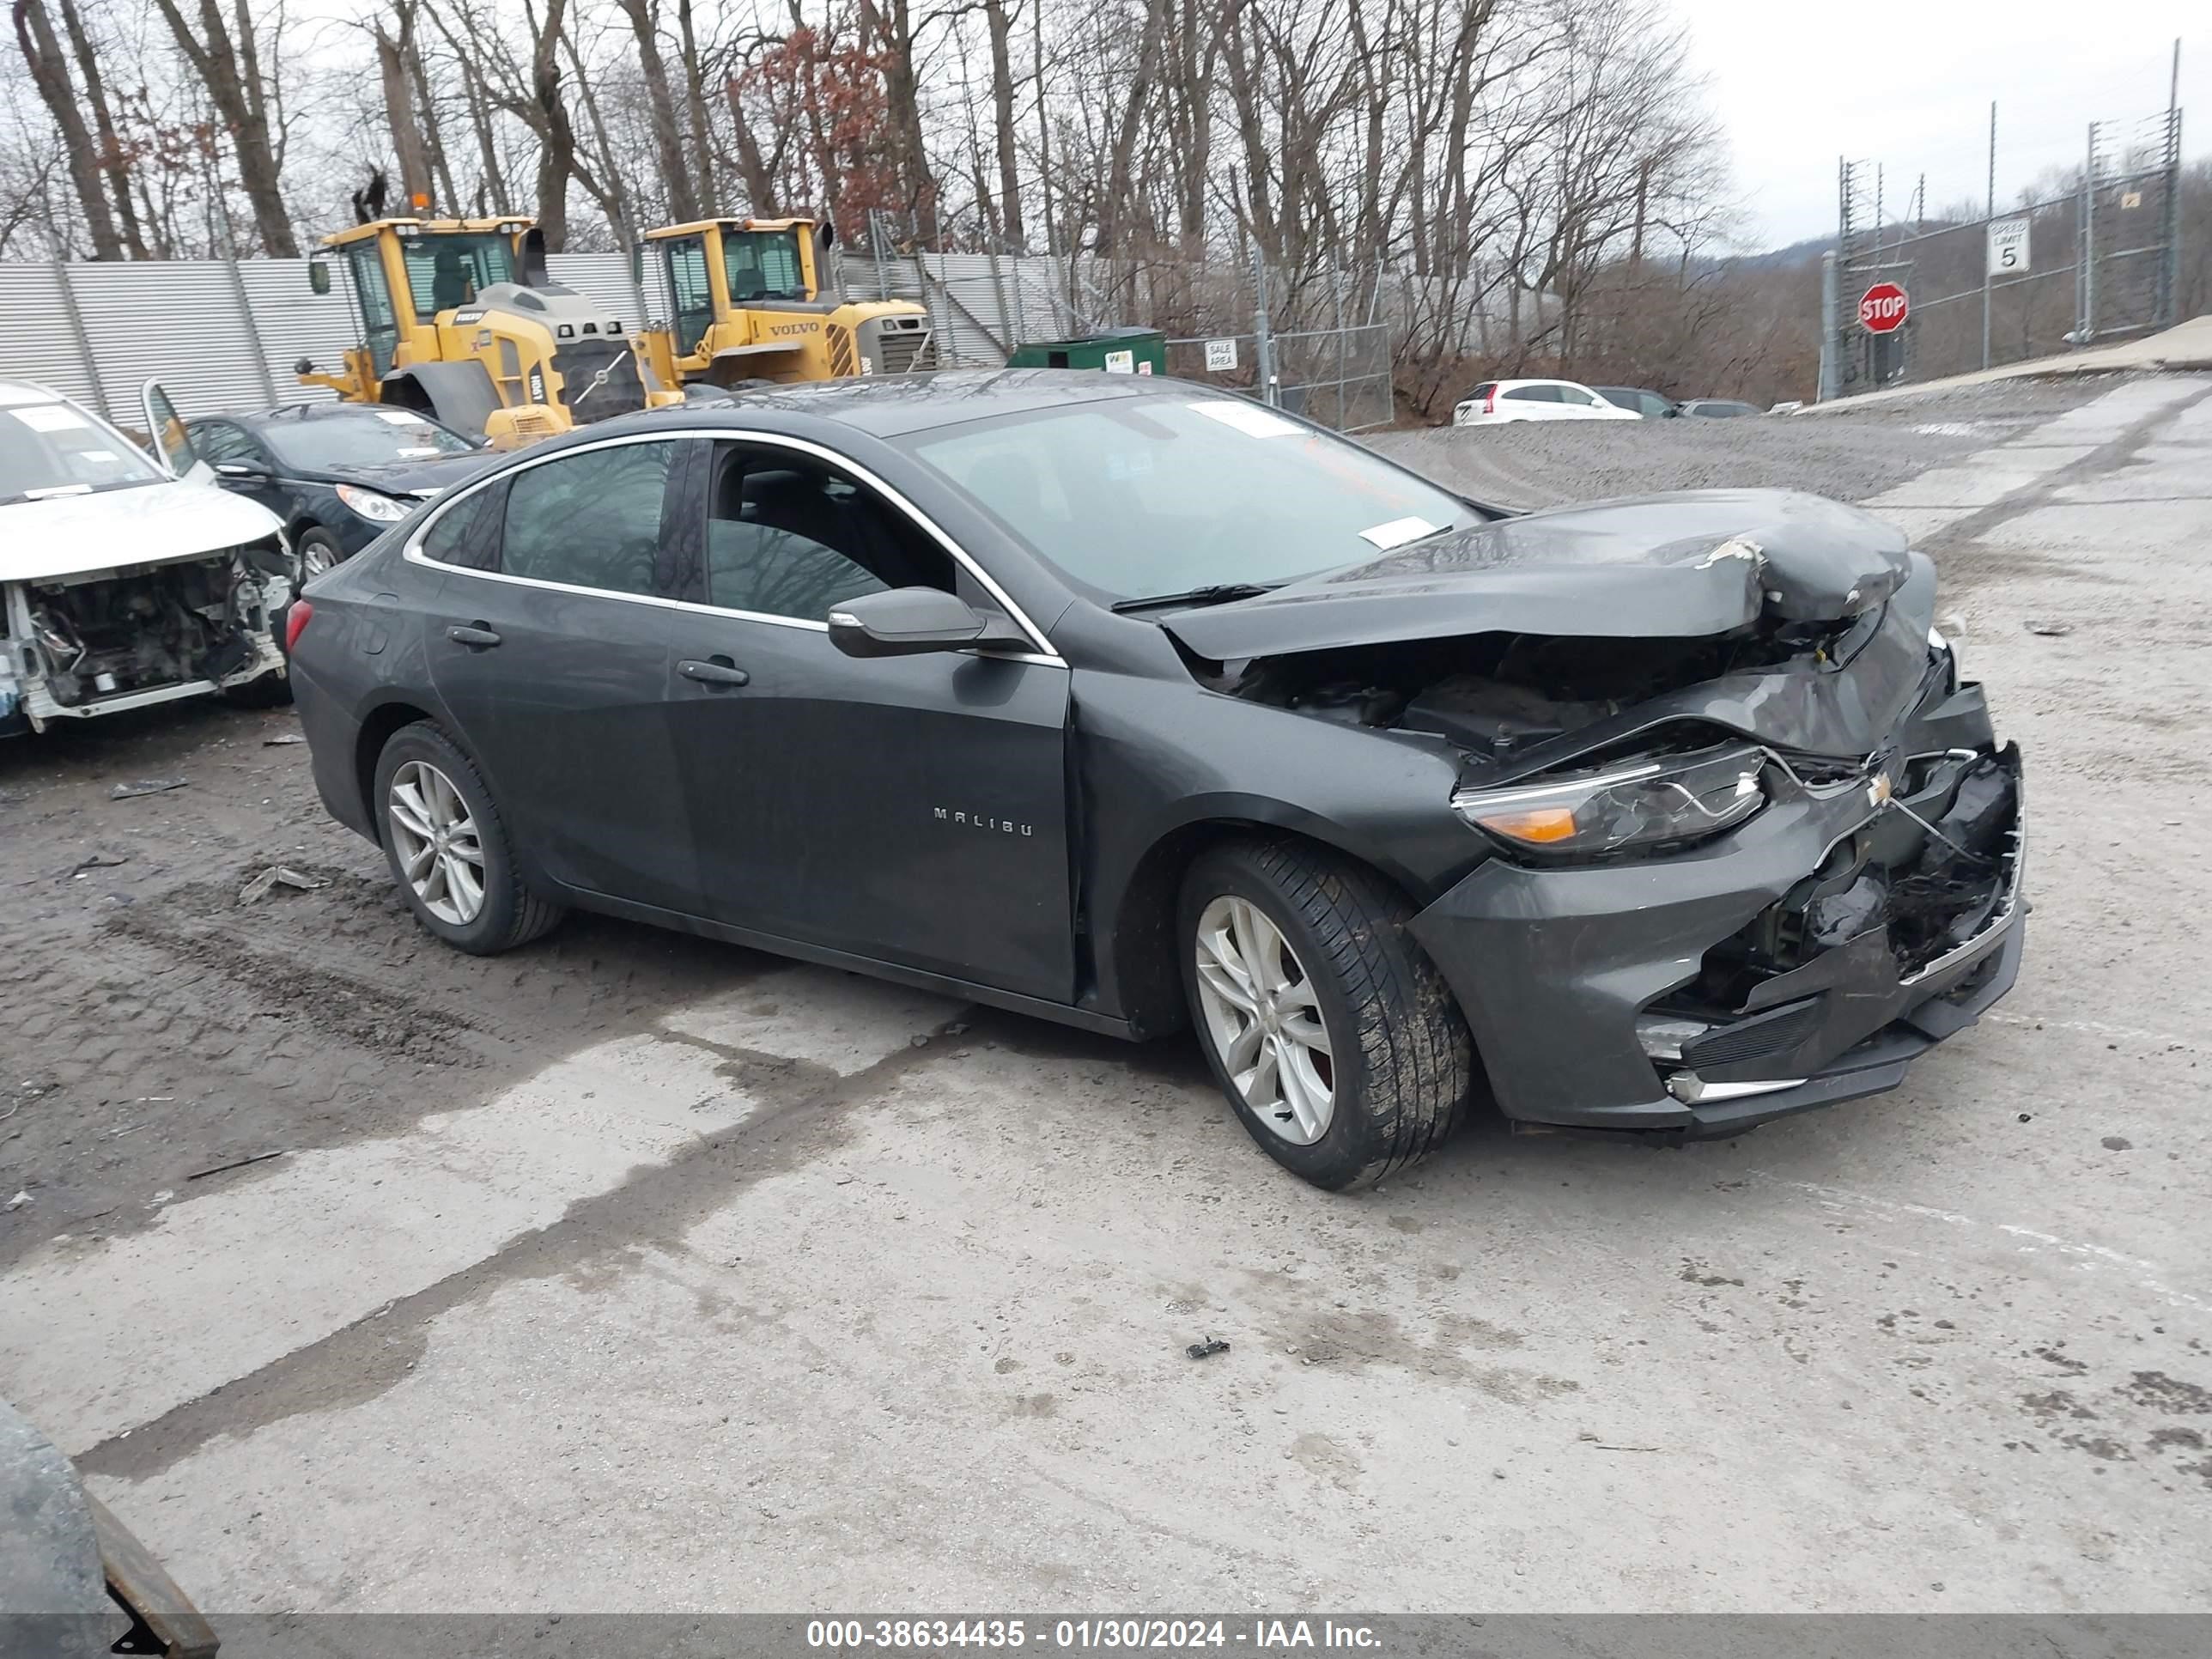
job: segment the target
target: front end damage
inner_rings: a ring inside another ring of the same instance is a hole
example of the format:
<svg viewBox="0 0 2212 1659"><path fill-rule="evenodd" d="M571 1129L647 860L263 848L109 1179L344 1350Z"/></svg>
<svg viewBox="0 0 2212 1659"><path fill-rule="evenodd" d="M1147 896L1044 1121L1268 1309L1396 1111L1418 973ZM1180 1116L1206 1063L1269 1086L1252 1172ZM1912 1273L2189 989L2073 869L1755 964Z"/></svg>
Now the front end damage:
<svg viewBox="0 0 2212 1659"><path fill-rule="evenodd" d="M208 694L287 672L278 640L283 616L293 599L293 561L278 537L263 541L187 559L88 571L0 585L0 731L12 714L16 724L40 732L57 720L94 718L178 698Z"/></svg>
<svg viewBox="0 0 2212 1659"><path fill-rule="evenodd" d="M1526 516L1405 550L1348 572L1168 623L1200 677L1227 693L1452 750L1462 781L1451 802L1476 838L1473 866L1410 924L1462 1003L1504 1113L1522 1123L1686 1136L1727 1133L1780 1115L1897 1086L1911 1059L1978 1018L2013 985L2022 950L2021 765L2015 747L1998 747L1981 689L1959 681L1951 648L1932 632L1934 570L1877 520L1814 497L1712 491Z"/></svg>

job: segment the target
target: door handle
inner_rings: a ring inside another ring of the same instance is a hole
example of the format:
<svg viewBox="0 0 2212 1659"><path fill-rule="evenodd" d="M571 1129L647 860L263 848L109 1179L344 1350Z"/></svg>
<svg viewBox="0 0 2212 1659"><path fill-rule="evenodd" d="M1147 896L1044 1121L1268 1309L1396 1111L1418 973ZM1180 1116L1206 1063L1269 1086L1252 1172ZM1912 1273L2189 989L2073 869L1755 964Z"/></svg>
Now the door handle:
<svg viewBox="0 0 2212 1659"><path fill-rule="evenodd" d="M683 659L677 664L679 674L713 688L733 688L749 684L750 676L746 672L738 668L726 658L718 657L709 659Z"/></svg>
<svg viewBox="0 0 2212 1659"><path fill-rule="evenodd" d="M470 625L453 625L447 629L447 637L452 641L473 648L489 648L501 644L501 635L480 623Z"/></svg>

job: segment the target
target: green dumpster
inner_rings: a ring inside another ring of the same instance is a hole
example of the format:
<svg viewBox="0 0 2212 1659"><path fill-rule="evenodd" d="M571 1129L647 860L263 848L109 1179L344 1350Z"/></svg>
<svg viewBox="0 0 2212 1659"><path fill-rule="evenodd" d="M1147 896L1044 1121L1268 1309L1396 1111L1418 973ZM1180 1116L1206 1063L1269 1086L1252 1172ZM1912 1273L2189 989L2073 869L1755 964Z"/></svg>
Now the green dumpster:
<svg viewBox="0 0 2212 1659"><path fill-rule="evenodd" d="M1111 373L1164 375L1166 368L1165 337L1162 331L1125 326L1082 338L1019 343L1008 358L1008 367L1091 369Z"/></svg>

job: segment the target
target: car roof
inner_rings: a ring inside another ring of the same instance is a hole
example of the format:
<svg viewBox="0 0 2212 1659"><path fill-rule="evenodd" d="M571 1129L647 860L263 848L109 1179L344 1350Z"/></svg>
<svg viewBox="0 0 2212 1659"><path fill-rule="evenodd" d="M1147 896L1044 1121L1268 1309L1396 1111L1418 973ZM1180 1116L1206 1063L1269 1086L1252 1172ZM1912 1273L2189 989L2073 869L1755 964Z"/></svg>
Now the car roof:
<svg viewBox="0 0 2212 1659"><path fill-rule="evenodd" d="M578 434L656 429L677 416L689 425L757 427L763 412L784 413L838 423L874 436L890 438L1007 415L1051 410L1087 403L1234 395L1224 388L1165 377L1109 374L1097 370L1025 369L942 370L908 375L883 375L735 392L727 404L688 404L626 416L578 428Z"/></svg>
<svg viewBox="0 0 2212 1659"><path fill-rule="evenodd" d="M0 405L23 404L70 401L61 393L42 384L21 380L0 379Z"/></svg>

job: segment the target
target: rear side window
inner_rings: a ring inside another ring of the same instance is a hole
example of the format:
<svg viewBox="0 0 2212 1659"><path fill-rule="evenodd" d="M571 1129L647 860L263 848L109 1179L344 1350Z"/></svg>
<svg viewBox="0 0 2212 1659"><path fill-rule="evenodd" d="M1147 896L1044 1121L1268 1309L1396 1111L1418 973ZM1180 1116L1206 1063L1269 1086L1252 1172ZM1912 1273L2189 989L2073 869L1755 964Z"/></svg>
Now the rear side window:
<svg viewBox="0 0 2212 1659"><path fill-rule="evenodd" d="M1548 385L1539 384L1512 387L1502 394L1508 398L1518 400L1555 403L1562 402L1559 387Z"/></svg>
<svg viewBox="0 0 2212 1659"><path fill-rule="evenodd" d="M502 502L506 493L504 482L492 483L459 500L437 517L424 535L420 547L423 556L439 562L484 571L497 568Z"/></svg>
<svg viewBox="0 0 2212 1659"><path fill-rule="evenodd" d="M678 443L672 441L627 444L565 456L513 474L507 489L500 568L506 574L621 593L653 594L656 588L664 500Z"/></svg>

